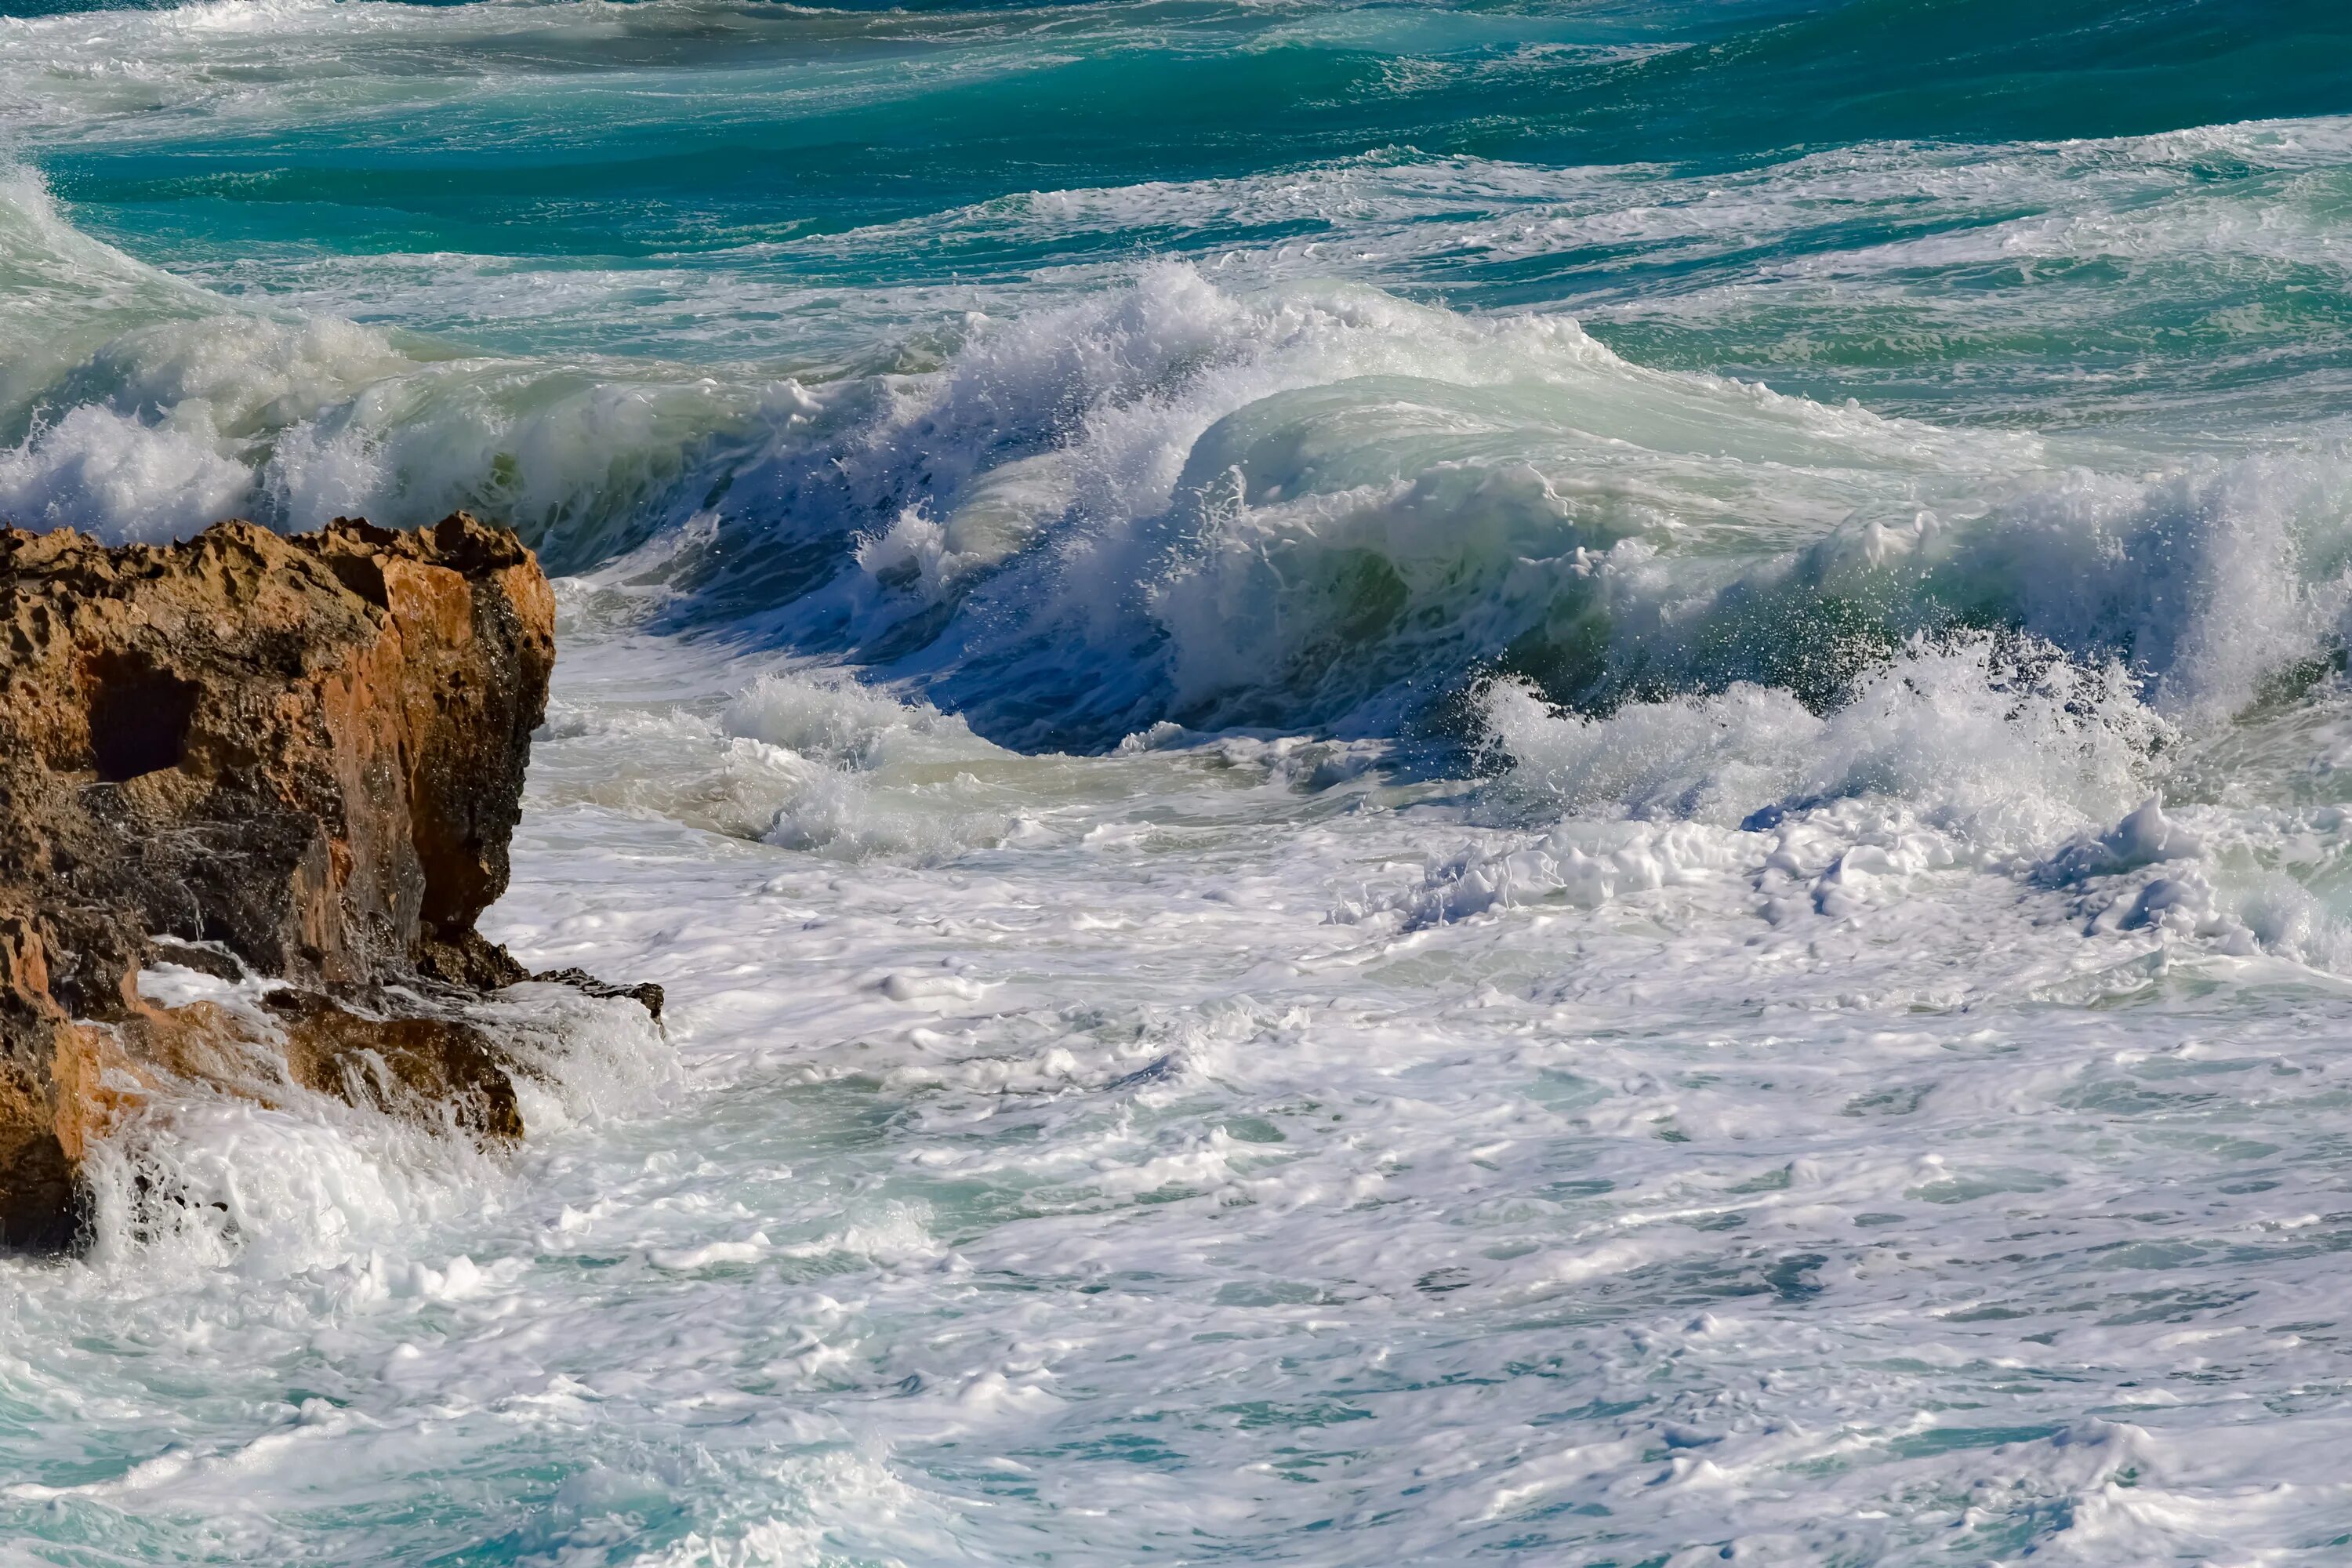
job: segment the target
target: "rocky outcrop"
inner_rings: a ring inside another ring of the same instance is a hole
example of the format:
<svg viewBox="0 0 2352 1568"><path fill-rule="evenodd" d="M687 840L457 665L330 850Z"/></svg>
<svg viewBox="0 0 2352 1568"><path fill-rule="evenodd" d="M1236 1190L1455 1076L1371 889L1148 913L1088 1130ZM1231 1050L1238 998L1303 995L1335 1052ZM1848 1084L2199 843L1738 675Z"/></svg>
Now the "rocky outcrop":
<svg viewBox="0 0 2352 1568"><path fill-rule="evenodd" d="M110 548L74 532L0 531L0 1240L16 1247L66 1245L77 1226L76 1166L113 1120L172 1086L195 1084L262 1098L299 1089L440 1118L484 1137L518 1133L515 1089L495 1042L460 1015L476 994L527 977L511 957L475 931L475 918L504 890L531 731L541 721L552 658L553 596L533 556L513 534L459 514L416 533L341 520L313 534L285 538L247 522L225 522L182 544ZM142 995L138 976L159 963L281 981L252 1006L161 1005Z"/></svg>

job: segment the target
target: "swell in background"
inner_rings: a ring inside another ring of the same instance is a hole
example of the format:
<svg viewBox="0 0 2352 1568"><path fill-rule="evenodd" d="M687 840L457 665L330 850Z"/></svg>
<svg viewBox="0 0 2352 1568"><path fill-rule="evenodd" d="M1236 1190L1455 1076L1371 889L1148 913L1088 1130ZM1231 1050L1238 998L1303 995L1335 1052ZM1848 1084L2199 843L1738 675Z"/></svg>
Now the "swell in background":
<svg viewBox="0 0 2352 1568"><path fill-rule="evenodd" d="M687 630L841 659L927 694L1008 744L1099 749L1153 723L1450 734L1482 680L1513 675L1580 712L1759 682L1827 710L1916 638L2000 632L2093 666L2116 660L2164 714L2231 712L2337 646L2345 289L2334 230L2352 188L2352 131L2319 117L2343 101L2341 18L2323 6L1901 5L1486 7L1183 4L820 11L707 4L393 5L229 1L14 19L0 91L17 160L0 195L0 512L159 539L236 511L289 527L341 511L414 523L462 505L522 528L557 571L594 574L578 623Z"/></svg>

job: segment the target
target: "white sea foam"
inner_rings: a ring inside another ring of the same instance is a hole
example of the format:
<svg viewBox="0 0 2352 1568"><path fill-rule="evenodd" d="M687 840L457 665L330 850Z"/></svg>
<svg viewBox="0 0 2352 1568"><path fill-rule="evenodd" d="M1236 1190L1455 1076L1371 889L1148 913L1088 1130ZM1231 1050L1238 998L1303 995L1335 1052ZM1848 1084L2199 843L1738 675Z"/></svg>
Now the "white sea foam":
<svg viewBox="0 0 2352 1568"><path fill-rule="evenodd" d="M1079 1555L1106 1561L1174 1521L1236 1542L1280 1531L1310 1560L1325 1517L1409 1555L1516 1538L1566 1511L1651 1539L1901 1555L1973 1510L1982 1530L2041 1531L2048 1550L2092 1556L2218 1530L2290 1533L2334 1507L2319 1495L2273 1510L2235 1480L2315 1437L2322 1416L2214 1430L2201 1375L2282 1376L2318 1363L2291 1313L2323 1311L2300 1262L2324 1167L2286 1132L2321 1110L2342 1065L2288 1023L2132 1005L2221 984L2324 998L2331 983L2229 913L2165 889L2222 881L2247 816L2147 800L2168 727L2098 668L2003 666L1987 643L1920 647L1846 708L1816 716L1787 698L1744 690L1578 720L1500 686L1487 706L1514 764L1466 815L1445 788L1278 768L1296 743L1160 733L1104 759L1003 758L1055 830L1034 843L941 860L838 858L747 841L722 854L656 821L539 796L505 932L552 959L586 958L671 984L680 1045L718 1106L688 1167L658 1163L561 1221L569 1253L634 1246L726 1336L753 1335L787 1389L739 1405L752 1423L817 1418L877 1457L872 1476L762 1482L780 1519L889 1491L888 1506L830 1536L877 1551L1007 1554L1021 1537L999 1515L1034 1509ZM737 675L720 714L814 764L878 779L907 760L980 763L955 721L818 677ZM1125 1410L1215 1407L1226 1418L1132 1460L1156 1426L1103 1408L1110 1387ZM565 700L620 707L629 658L583 665ZM601 1291L558 1310L624 1344L627 1298ZM2084 1368L2147 1391L2088 1417L2075 1392ZM548 742L543 792L604 742L583 730ZM2201 1173L2193 1205L2147 1179L2156 1149ZM1205 1519L1178 1479L1203 1462L1235 1477ZM2022 1226L2043 1238L2026 1262L1984 1263ZM800 1327L781 1345L745 1315L787 1309ZM1303 1450L1328 1472L1310 1500L1292 1475ZM821 1184L856 1170L887 1181L830 1196ZM605 1370L582 1383L651 1413ZM2178 1215L2158 1238L2129 1214Z"/></svg>
<svg viewBox="0 0 2352 1568"><path fill-rule="evenodd" d="M535 962L664 983L683 1071L535 992L534 1139L509 1167L335 1106L175 1105L132 1127L100 1160L101 1247L88 1263L0 1270L28 1356L0 1363L0 1388L33 1430L107 1432L89 1467L44 1466L0 1505L131 1550L222 1531L248 1554L293 1551L362 1489L461 1473L488 1499L433 1541L512 1531L542 1557L633 1542L666 1510L675 1557L1013 1558L1045 1530L1076 1561L1122 1562L1168 1532L1318 1562L1497 1552L1548 1528L1764 1553L1916 1557L1957 1529L2091 1558L2222 1537L2292 1542L2341 1504L2303 1455L2334 1430L2323 1411L2252 1421L2210 1397L2214 1378L2291 1387L2326 1375L2328 1114L2348 1069L2313 1025L2342 1006L2326 875L2346 822L2308 778L2251 802L2153 795L2231 745L2257 754L2326 705L2233 715L2337 613L2295 542L2315 521L2247 468L2156 481L2066 480L1975 515L1792 525L1787 548L1720 573L1619 542L1559 566L1656 650L1679 613L1733 625L1744 594L1803 595L1927 566L1969 574L2042 631L1897 638L1811 702L1694 658L1691 690L1580 713L1507 678L1483 688L1494 775L1423 778L1387 745L1154 725L1104 756L1011 752L936 705L748 647L599 633L586 610L647 561L567 588L566 657L498 931ZM1588 499L1501 468L1423 500L1344 471L1412 421L1522 443L1542 400L1347 385L1318 407L1171 413L1192 372L1129 347L1081 367L1141 476L1204 450L1244 468L1232 510L1201 503L1157 625L1297 647L1298 562L1375 545L1434 606ZM1476 332L1381 300L1285 306L1345 344L1361 318L1619 374L1559 322ZM1716 385L1709 406L1745 438L1822 441L1899 465L1902 428ZM1169 342L1243 306L1180 274L1099 310ZM879 592L946 604L970 590L973 536ZM135 1331L175 1344L169 1381L79 1343ZM1331 471L1337 504L1247 491ZM423 1527L361 1524L341 1539L406 1550ZM2300 777L2294 763L2232 770L2240 789ZM872 417L929 417L930 383ZM2126 640L2147 667L2066 652Z"/></svg>
<svg viewBox="0 0 2352 1568"><path fill-rule="evenodd" d="M1968 833L1990 853L2031 849L2106 820L2147 788L2172 728L2140 703L2121 669L2080 667L2028 648L2021 656L1979 636L1940 646L1916 639L1829 715L1814 715L1785 691L1740 684L1720 694L1630 705L1599 720L1549 711L1525 682L1499 680L1486 694L1486 721L1513 765L1503 787L1576 812L1690 817L1728 825L1759 814L1861 795L1885 798Z"/></svg>
<svg viewBox="0 0 2352 1568"><path fill-rule="evenodd" d="M1020 195L856 229L663 235L660 258L327 254L175 257L212 294L100 241L28 174L0 184L0 510L152 539L244 509L275 523L473 506L526 527L561 569L562 661L497 933L529 959L668 987L667 1037L552 987L506 1001L532 1137L505 1158L309 1097L159 1102L100 1152L91 1258L0 1264L0 1535L105 1558L716 1562L1557 1561L2327 1561L2352 1510L2335 1462L2351 816L2339 350L2326 310L2345 125L2326 120L2056 144L1854 146L1733 169L1557 169L1400 151L1238 177ZM398 118L413 145L571 151L592 121L654 142L677 101L634 71L694 55L733 113L968 84L1096 36L1099 13L842 16L782 7L209 0L168 10L0 21L0 114L84 150ZM1391 43L1426 16L1286 8L1268 36ZM873 68L880 43L913 37L936 75ZM236 998L188 972L154 972L157 996ZM762 47L799 61L788 87L743 63ZM1707 372L1759 363L1812 398ZM1543 276L1577 309L1519 307Z"/></svg>
<svg viewBox="0 0 2352 1568"><path fill-rule="evenodd" d="M1825 701L1912 635L1987 624L2023 632L2083 662L2123 661L2158 711L2211 719L2240 708L2277 671L2324 650L2346 611L2339 456L2330 448L2126 473L2071 463L2034 438L1941 428L1627 363L1561 316L1471 318L1332 285L1236 294L1184 266L1160 266L1126 288L1008 324L974 318L941 371L820 388L731 472L730 501L691 558L703 585L668 613L684 620L741 616L778 641L833 641L933 680L988 733L1024 743L1102 744L1158 720L1393 731L1502 658L1534 670L1558 698L1612 703L1633 690L1768 683Z"/></svg>
<svg viewBox="0 0 2352 1568"><path fill-rule="evenodd" d="M1158 720L1383 732L1420 721L1498 659L1531 670L1555 698L1607 704L1654 689L1785 684L1818 704L1908 636L1968 624L2011 626L2084 660L2124 659L2164 713L2233 711L2281 668L2324 650L2346 614L2340 458L2330 447L2120 473L2096 447L1921 424L1627 363L1563 315L1467 316L1337 283L1231 289L1181 263L1008 321L973 313L950 334L940 369L820 381L713 378L645 362L454 358L332 317L257 315L206 298L75 233L37 185L19 176L0 202L20 270L88 273L73 327L15 390L26 433L0 457L0 508L43 526L74 521L115 538L165 538L235 510L282 524L338 511L421 522L460 505L516 522L561 566L650 550L635 576L674 582L667 620L746 624L771 642L841 645L930 680L989 734L1024 743L1103 745Z"/></svg>
<svg viewBox="0 0 2352 1568"><path fill-rule="evenodd" d="M85 405L68 411L56 424L40 426L16 448L0 452L0 513L20 526L42 530L76 525L113 542L161 542L186 536L220 519L242 514L253 489L253 476L244 465L223 454L210 431L202 427L157 428L98 405Z"/></svg>
<svg viewBox="0 0 2352 1568"><path fill-rule="evenodd" d="M596 561L657 527L668 494L712 442L733 434L772 402L785 423L797 406L789 389L752 379L724 382L680 367L582 360L458 358L329 315L237 309L74 230L40 182L19 169L0 179L0 279L26 280L0 307L0 420L23 425L24 437L0 451L0 512L31 526L74 524L119 541L183 537L224 516L248 514L278 526L307 526L341 512L413 525L464 506L515 523L560 560Z"/></svg>

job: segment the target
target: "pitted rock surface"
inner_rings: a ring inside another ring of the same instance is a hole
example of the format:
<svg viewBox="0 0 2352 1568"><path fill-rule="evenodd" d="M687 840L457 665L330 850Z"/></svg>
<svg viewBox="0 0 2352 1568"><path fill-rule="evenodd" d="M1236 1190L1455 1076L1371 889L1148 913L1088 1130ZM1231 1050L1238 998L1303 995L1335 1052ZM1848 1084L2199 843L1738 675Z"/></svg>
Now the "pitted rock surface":
<svg viewBox="0 0 2352 1568"><path fill-rule="evenodd" d="M176 545L108 547L79 533L0 531L0 1242L22 1247L68 1245L77 1224L76 1166L113 1120L166 1082L203 1079L266 1098L250 1067L257 1040L286 1082L398 1109L429 1106L484 1136L519 1132L513 1088L493 1042L457 1012L474 994L527 977L509 955L475 931L476 917L504 890L531 732L541 721L553 658L553 595L534 557L514 534L458 513L421 532L394 531L348 520L293 538L233 521ZM136 976L159 960L286 981L253 1019L203 1004L168 1011L142 999Z"/></svg>

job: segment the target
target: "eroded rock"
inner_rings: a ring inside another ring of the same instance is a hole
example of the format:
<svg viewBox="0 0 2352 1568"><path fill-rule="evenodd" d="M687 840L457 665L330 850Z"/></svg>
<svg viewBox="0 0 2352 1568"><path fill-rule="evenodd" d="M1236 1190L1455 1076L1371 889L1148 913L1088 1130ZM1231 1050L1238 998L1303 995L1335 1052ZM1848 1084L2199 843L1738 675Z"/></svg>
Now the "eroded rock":
<svg viewBox="0 0 2352 1568"><path fill-rule="evenodd" d="M78 533L0 531L0 1242L55 1247L73 1235L77 1163L115 1119L163 1087L193 1081L268 1099L270 1080L509 1138L521 1131L513 1084L494 1041L458 1014L474 994L528 976L473 923L505 888L531 731L541 721L553 656L551 593L533 556L512 533L459 514L415 533L342 520L310 535L281 537L247 522L225 522L180 545L108 547ZM269 994L266 1017L236 1017L204 1004L165 1009L140 996L138 973L160 960L228 976L247 971L287 983Z"/></svg>

